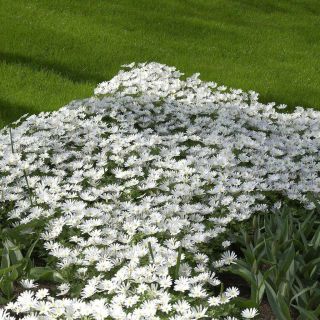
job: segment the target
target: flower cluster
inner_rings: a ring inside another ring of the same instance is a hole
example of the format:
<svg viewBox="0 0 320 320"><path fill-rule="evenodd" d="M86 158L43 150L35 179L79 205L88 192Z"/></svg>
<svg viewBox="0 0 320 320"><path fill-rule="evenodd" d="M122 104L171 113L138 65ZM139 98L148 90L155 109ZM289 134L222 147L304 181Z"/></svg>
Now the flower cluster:
<svg viewBox="0 0 320 320"><path fill-rule="evenodd" d="M228 223L246 219L256 212L268 210L269 206L267 194L274 191L299 202L311 210L314 206L307 195L320 192L319 163L320 135L320 113L310 109L298 108L291 114L278 112L274 104L261 104L255 91L247 93L200 80L197 74L182 81L181 73L174 68L156 63L129 65L111 80L100 84L96 89L94 97L80 101L75 101L55 112L29 116L10 130L6 128L0 131L0 181L2 192L1 203L14 203L7 217L20 224L38 220L47 221L42 236L45 250L56 259L56 266L70 277L57 288L58 294L53 295L43 289L27 290L5 308L25 320L38 319L168 319L172 320L215 319L220 307L228 303L240 293L236 287L220 291L220 282L215 273L215 269L234 262L236 255L230 250L215 259L207 254L210 243L227 229ZM242 312L243 318L254 318L257 310L249 309ZM25 288L35 288L34 283L24 280ZM230 245L230 241L223 241L222 250ZM77 290L79 294L74 299L71 294Z"/></svg>

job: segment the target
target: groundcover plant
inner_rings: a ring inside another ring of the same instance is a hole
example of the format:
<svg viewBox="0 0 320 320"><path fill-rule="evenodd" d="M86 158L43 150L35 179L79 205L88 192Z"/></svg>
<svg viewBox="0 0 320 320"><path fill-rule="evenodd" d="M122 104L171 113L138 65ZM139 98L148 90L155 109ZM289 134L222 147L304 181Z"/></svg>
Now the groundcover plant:
<svg viewBox="0 0 320 320"><path fill-rule="evenodd" d="M55 287L41 288L32 280L25 279L22 283L27 289L0 312L3 319L167 319L220 319L253 318L258 314L256 309L238 310L232 308L232 300L238 296L237 282L233 287L224 288L215 274L219 268L235 262L236 255L227 249L229 241L222 241L220 257L211 255L211 250L231 222L245 220L256 212L267 211L273 204L267 196L272 192L280 193L283 197L299 201L307 210L315 207L308 194L316 195L320 189L319 169L320 127L320 113L310 109L297 108L291 114L277 111L286 107L259 103L257 93L230 89L212 82L201 82L197 74L185 79L175 68L155 63L133 64L124 67L114 78L97 86L94 97L80 101L75 101L55 112L29 116L0 131L0 180L2 192L1 203L7 208L6 217L16 226L41 221L43 226L40 243L60 273L64 281Z"/></svg>

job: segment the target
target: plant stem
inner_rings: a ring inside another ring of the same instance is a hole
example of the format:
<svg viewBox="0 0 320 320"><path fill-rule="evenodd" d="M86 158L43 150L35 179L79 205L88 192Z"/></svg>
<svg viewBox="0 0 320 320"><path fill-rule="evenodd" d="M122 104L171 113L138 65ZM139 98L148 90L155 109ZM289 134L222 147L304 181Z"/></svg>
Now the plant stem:
<svg viewBox="0 0 320 320"><path fill-rule="evenodd" d="M149 252L153 262L154 264L154 258L153 251L151 245L150 241L149 243L148 241L148 246Z"/></svg>
<svg viewBox="0 0 320 320"><path fill-rule="evenodd" d="M11 145L11 149L12 153L14 153L13 140L12 131L10 126L9 128L9 132Z"/></svg>
<svg viewBox="0 0 320 320"><path fill-rule="evenodd" d="M178 253L177 262L175 272L175 279L178 279L179 275L180 266L181 262L182 248L182 246L180 245Z"/></svg>
<svg viewBox="0 0 320 320"><path fill-rule="evenodd" d="M26 172L24 169L23 171L26 182L28 190L30 202L31 204L32 207L33 205L32 196L32 192L30 188Z"/></svg>
<svg viewBox="0 0 320 320"><path fill-rule="evenodd" d="M224 286L223 283L221 283L220 290L220 294L221 296L224 290Z"/></svg>

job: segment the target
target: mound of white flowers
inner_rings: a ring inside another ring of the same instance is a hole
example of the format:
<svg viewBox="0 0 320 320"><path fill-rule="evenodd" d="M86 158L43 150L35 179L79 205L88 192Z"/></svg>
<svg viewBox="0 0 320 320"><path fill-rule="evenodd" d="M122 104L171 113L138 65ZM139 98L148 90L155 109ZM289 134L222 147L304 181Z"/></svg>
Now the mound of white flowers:
<svg viewBox="0 0 320 320"><path fill-rule="evenodd" d="M184 80L181 73L174 68L156 63L126 65L112 80L99 84L92 98L73 102L55 112L32 115L15 124L13 129L5 128L0 131L0 183L2 191L1 203L15 203L7 218L22 225L37 220L47 221L42 236L45 250L56 259L57 268L64 274L72 274L54 295L46 289L25 290L15 301L7 305L7 319L14 319L13 314L25 320L42 319L168 319L172 320L203 319L216 319L222 306L228 305L239 292L234 286L220 291L220 281L215 275L216 269L237 259L233 252L225 251L218 260L207 254L209 245L223 232L231 221L246 219L256 212L270 209L267 195L271 192L299 201L308 209L315 207L306 195L318 193L320 189L319 169L320 129L320 113L310 109L296 108L293 113L278 112L275 103L261 104L255 91L247 93L199 80L198 74ZM80 286L79 296L71 299L70 292Z"/></svg>

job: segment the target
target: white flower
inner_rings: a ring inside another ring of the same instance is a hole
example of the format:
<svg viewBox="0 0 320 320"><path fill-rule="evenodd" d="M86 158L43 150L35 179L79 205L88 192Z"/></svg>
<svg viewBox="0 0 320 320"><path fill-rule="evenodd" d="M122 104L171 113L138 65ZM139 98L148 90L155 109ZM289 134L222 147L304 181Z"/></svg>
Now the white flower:
<svg viewBox="0 0 320 320"><path fill-rule="evenodd" d="M237 255L232 251L227 251L223 253L221 257L222 261L224 261L225 264L229 265L235 263L236 258L237 260Z"/></svg>
<svg viewBox="0 0 320 320"><path fill-rule="evenodd" d="M281 203L270 204L265 195L275 191L311 210L315 205L307 195L320 193L319 161L320 139L320 112L299 107L292 113L279 113L274 103L264 104L259 101L257 93L227 88L212 82L202 82L197 74L185 79L176 68L152 62L128 65L110 80L99 84L94 93L100 96L72 102L58 111L31 116L17 123L11 135L7 127L0 131L0 168L1 202L11 202L13 207L7 212L8 221L14 221L13 226L41 221L45 223L41 235L44 249L57 260L55 265L66 275L73 269L72 281L58 286L58 294L52 296L45 290L22 292L15 301L6 305L13 315L23 314L24 319L38 318L39 312L51 318L75 318L156 319L163 313L167 313L170 320L199 319L205 314L207 305L213 308L227 303L240 293L236 287L229 288L218 297L208 297L204 288L208 285L219 285L220 281L211 270L207 244L220 239L219 235L227 230L228 224L247 219L255 213L276 210L281 207ZM217 268L235 263L237 256L233 251L227 251L212 265ZM74 299L61 297L80 285L82 292ZM217 245L228 249L231 241L225 241ZM26 286L34 289L35 283L25 279ZM177 263L180 246L182 251L179 269ZM171 272L179 277L171 280ZM21 174L25 168L27 179ZM30 202L30 188L33 196Z"/></svg>
<svg viewBox="0 0 320 320"><path fill-rule="evenodd" d="M225 241L223 241L222 244L223 248L226 248L230 246L231 244L231 242L227 240Z"/></svg>
<svg viewBox="0 0 320 320"><path fill-rule="evenodd" d="M183 300L180 300L176 302L173 306L174 309L179 313L183 314L186 313L189 309L190 311L191 306L190 305L187 301Z"/></svg>
<svg viewBox="0 0 320 320"><path fill-rule="evenodd" d="M26 289L30 289L38 287L38 283L37 285L34 280L30 279L24 279L20 281L21 285Z"/></svg>
<svg viewBox="0 0 320 320"><path fill-rule="evenodd" d="M161 277L159 280L159 283L161 287L165 289L171 287L172 283L172 280L170 276L163 276L165 277Z"/></svg>
<svg viewBox="0 0 320 320"><path fill-rule="evenodd" d="M229 302L231 299L231 298L224 293L222 294L221 294L220 298L220 302L221 304L225 304Z"/></svg>
<svg viewBox="0 0 320 320"><path fill-rule="evenodd" d="M68 283L63 283L61 284L57 287L60 292L57 294L58 296L61 295L65 295L69 292L70 288L70 284Z"/></svg>
<svg viewBox="0 0 320 320"><path fill-rule="evenodd" d="M241 313L242 317L246 319L251 319L258 315L258 310L255 308L248 308L244 309Z"/></svg>
<svg viewBox="0 0 320 320"><path fill-rule="evenodd" d="M43 289L39 289L36 293L36 298L40 300L45 298L45 297L49 295L49 290L45 288L41 288Z"/></svg>
<svg viewBox="0 0 320 320"><path fill-rule="evenodd" d="M10 315L6 310L2 309L0 309L0 319L3 320L14 320L15 318L10 316Z"/></svg>
<svg viewBox="0 0 320 320"><path fill-rule="evenodd" d="M88 298L95 294L98 290L98 286L100 282L101 277L100 275L96 277L90 279L81 292L81 294L82 298Z"/></svg>
<svg viewBox="0 0 320 320"><path fill-rule="evenodd" d="M177 291L182 291L180 292L188 291L190 288L190 280L188 278L184 277L180 277L180 278L174 281L174 290Z"/></svg>
<svg viewBox="0 0 320 320"><path fill-rule="evenodd" d="M218 295L218 297L215 297L213 296L209 298L208 301L209 305L212 306L219 306L221 303L221 299Z"/></svg>
<svg viewBox="0 0 320 320"><path fill-rule="evenodd" d="M240 293L238 288L234 287L229 287L231 288L227 288L225 293L227 297L232 298L233 298L237 297Z"/></svg>
<svg viewBox="0 0 320 320"><path fill-rule="evenodd" d="M201 319L205 317L207 317L206 313L208 309L202 306L194 306L196 307L192 307L191 310L192 317L194 317L196 319Z"/></svg>
<svg viewBox="0 0 320 320"><path fill-rule="evenodd" d="M205 298L207 295L206 291L205 291L201 285L194 285L196 286L192 286L190 290L189 296L195 298Z"/></svg>

